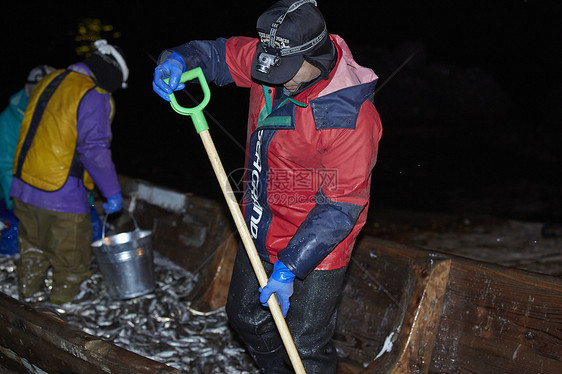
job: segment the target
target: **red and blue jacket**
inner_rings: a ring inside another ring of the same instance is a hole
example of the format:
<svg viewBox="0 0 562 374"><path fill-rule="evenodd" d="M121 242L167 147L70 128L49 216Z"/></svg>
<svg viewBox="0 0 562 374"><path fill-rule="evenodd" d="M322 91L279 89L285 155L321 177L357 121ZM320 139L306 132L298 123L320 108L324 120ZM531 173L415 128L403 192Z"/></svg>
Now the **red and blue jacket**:
<svg viewBox="0 0 562 374"><path fill-rule="evenodd" d="M377 77L372 70L358 65L343 39L336 35L330 35L338 53L338 62L327 79L322 80L292 97L282 94L283 87L266 87L252 80L251 69L258 39L243 37L222 38L214 41L193 41L161 53L159 63L174 51L185 60L187 70L200 66L208 80L220 86L231 83L250 89L250 105L247 131L245 193L243 204L244 216L260 257L272 263L279 259L297 276L303 280L312 270L330 270L345 267L349 262L355 241L366 220L370 193L371 175L376 159L382 128L379 116L372 102Z"/></svg>

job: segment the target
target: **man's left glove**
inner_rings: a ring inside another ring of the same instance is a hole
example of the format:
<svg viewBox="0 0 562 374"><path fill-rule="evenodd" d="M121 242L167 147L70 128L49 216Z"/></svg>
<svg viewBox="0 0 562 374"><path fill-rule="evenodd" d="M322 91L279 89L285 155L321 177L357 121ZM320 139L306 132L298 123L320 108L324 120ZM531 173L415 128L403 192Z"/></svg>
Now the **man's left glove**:
<svg viewBox="0 0 562 374"><path fill-rule="evenodd" d="M122 204L123 200L120 192L116 194L107 198L107 203L103 203L103 207L104 209L107 214L111 214L120 211L122 208Z"/></svg>
<svg viewBox="0 0 562 374"><path fill-rule="evenodd" d="M267 303L272 293L275 293L282 311L283 317L286 317L290 304L289 298L293 295L293 283L295 276L281 261L275 261L273 272L266 285L263 289L260 289L260 301L263 306L268 306Z"/></svg>

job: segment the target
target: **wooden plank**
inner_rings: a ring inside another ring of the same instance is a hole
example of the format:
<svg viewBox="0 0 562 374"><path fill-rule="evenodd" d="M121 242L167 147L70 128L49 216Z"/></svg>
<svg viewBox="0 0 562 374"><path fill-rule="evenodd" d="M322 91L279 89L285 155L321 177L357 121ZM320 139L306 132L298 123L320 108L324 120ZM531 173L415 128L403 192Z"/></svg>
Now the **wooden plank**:
<svg viewBox="0 0 562 374"><path fill-rule="evenodd" d="M338 314L337 329L334 339L334 343L342 358L360 363L365 366L369 365L380 351L387 337L393 332L398 332L407 311L407 306L414 291L416 276L409 271L411 264L416 262L416 258L397 257L383 251L379 251L367 241L367 237L358 242L346 275L346 282Z"/></svg>
<svg viewBox="0 0 562 374"><path fill-rule="evenodd" d="M223 240L219 243L215 254L212 258L212 262L208 268L203 279L206 279L200 286L195 294L191 297L193 309L205 312L217 309L226 305L227 298L238 244L239 240L239 236L233 232L229 226L224 228L225 232L220 236Z"/></svg>
<svg viewBox="0 0 562 374"><path fill-rule="evenodd" d="M449 285L446 294L434 355L440 360L434 360L431 370L439 372L453 372L488 373L492 372L513 373L562 373L562 279L480 263L459 260L452 265Z"/></svg>
<svg viewBox="0 0 562 374"><path fill-rule="evenodd" d="M338 320L339 331L348 337L346 343L352 342L365 353L370 354L371 358L356 353L350 345L340 343L337 347L349 357L368 367L364 370L355 372L400 373L556 373L562 372L562 279L481 262L366 237L359 243L353 258L362 266L350 265L351 289L347 289L341 305L346 317ZM398 334L392 338L393 348L376 359L386 339L393 332ZM369 277L358 278L358 269L368 270ZM370 301L363 300L364 309L355 299L359 299L365 294ZM361 317L353 316L353 308L360 308L355 314L366 313ZM366 292L368 282L375 285L370 293ZM372 328L365 324L352 328L359 321L370 323ZM346 318L350 310L352 319Z"/></svg>
<svg viewBox="0 0 562 374"><path fill-rule="evenodd" d="M364 259L364 252L368 251L374 268L383 269L372 273L377 274L379 287L392 302L380 307L394 311L387 316L391 323L383 321L373 325L386 335L384 341L369 342L377 348L377 353L371 357L370 362L362 372L369 373L422 373L427 371L431 362L434 341L438 330L441 308L449 274L451 260L414 251L409 248L398 246L386 246L382 243L366 238L359 244L353 267L358 265L358 257ZM370 337L363 336L363 339L369 341ZM357 273L350 267L353 275ZM405 255L397 255L398 251ZM376 300L381 300L380 294Z"/></svg>
<svg viewBox="0 0 562 374"><path fill-rule="evenodd" d="M422 277L418 279L421 284L417 287L417 291L411 299L408 308L407 320L402 329L397 345L399 349L400 355L394 366L393 373L400 374L423 373L427 372L430 366L433 355L434 342L437 335L446 286L449 276L451 260L440 260L427 269L427 278Z"/></svg>
<svg viewBox="0 0 562 374"><path fill-rule="evenodd" d="M0 292L0 346L5 347L2 351L3 359L9 360L7 364L11 370L25 372L26 368L25 361L36 366L49 373L81 373L85 374L104 373L126 374L139 373L181 373L175 369L119 347L88 334L72 328L62 321L39 311ZM7 356L7 352L12 352L18 357L14 359Z"/></svg>

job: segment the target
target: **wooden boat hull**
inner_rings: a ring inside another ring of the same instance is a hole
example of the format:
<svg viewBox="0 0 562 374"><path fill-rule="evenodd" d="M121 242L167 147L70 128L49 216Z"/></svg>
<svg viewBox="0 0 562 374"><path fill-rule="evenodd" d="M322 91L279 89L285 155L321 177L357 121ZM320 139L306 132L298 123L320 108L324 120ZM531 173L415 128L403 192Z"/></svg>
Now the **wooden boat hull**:
<svg viewBox="0 0 562 374"><path fill-rule="evenodd" d="M0 292L0 367L6 370L1 372L36 373L36 367L48 373L82 373L86 374L103 373L127 374L138 373L180 373L179 371L167 366L70 327L64 322L52 314L42 312L16 300Z"/></svg>
<svg viewBox="0 0 562 374"><path fill-rule="evenodd" d="M349 277L341 307L336 346L355 363L362 363L363 368L351 365L350 372L385 373L562 373L562 280L559 278L508 268L379 240L364 236L359 243L349 269ZM392 347L377 358L388 339Z"/></svg>
<svg viewBox="0 0 562 374"><path fill-rule="evenodd" d="M349 268L338 321L335 343L340 357L338 373L523 373L561 373L562 367L562 279L555 277L508 268L363 236L358 240ZM205 274L191 296L192 308L208 312L224 305L238 240L224 205L216 201L155 186L145 182L123 177L121 181L125 197L136 196L135 216L140 227L152 230L154 249L188 270ZM72 328L65 323L5 295L0 295L0 358L6 367L17 372L34 372L27 369L33 364L48 372L104 373L175 373L179 371ZM130 219L113 221L116 231L130 230Z"/></svg>

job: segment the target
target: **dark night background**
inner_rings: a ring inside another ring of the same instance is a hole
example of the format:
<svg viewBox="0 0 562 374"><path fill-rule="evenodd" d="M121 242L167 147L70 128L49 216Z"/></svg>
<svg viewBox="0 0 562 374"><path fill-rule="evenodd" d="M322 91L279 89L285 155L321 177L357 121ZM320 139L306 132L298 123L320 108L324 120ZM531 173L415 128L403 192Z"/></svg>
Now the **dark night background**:
<svg viewBox="0 0 562 374"><path fill-rule="evenodd" d="M439 1L423 2L391 1L319 1L319 7L326 17L329 31L340 35L346 40L359 63L372 68L380 76L375 101L383 122L384 132L373 177L373 196L371 209L386 208L453 213L484 213L510 218L543 221L562 221L561 173L562 76L561 72L562 12L558 1ZM117 113L113 124L114 138L112 148L118 172L182 190L222 199L212 170L190 119L177 114L151 90L154 61L162 49L191 40L255 34L255 19L272 1L97 1L90 4L61 1L2 5L2 107L6 106L10 96L22 87L28 72L35 65L44 63L60 68L82 59L74 52L76 31L81 18L98 18L122 34L120 38L105 37L125 50L131 72L128 89L116 92ZM244 144L248 91L234 87L211 87L212 97L206 113L212 134L227 173L243 166L244 154L240 144ZM185 106L191 106L185 95Z"/></svg>

